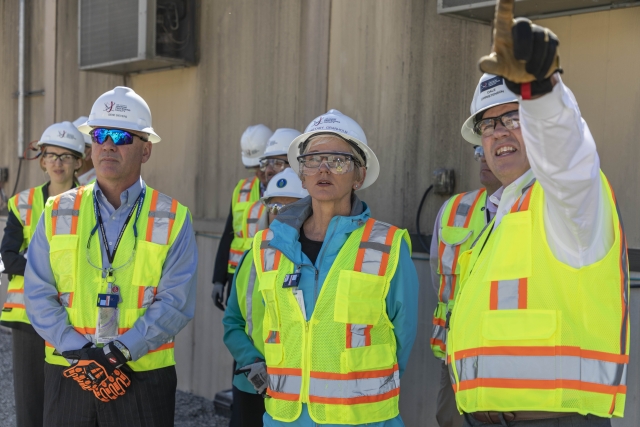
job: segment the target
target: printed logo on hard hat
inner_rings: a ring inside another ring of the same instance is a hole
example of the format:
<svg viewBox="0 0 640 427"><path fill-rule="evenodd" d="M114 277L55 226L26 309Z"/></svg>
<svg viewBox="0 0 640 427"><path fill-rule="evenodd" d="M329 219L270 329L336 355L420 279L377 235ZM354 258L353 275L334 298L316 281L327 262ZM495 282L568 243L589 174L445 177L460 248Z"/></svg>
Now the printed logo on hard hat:
<svg viewBox="0 0 640 427"><path fill-rule="evenodd" d="M340 121L338 119L330 117L321 116L318 120L313 122L313 125L316 126L320 125L322 123L328 124L331 123L340 123Z"/></svg>
<svg viewBox="0 0 640 427"><path fill-rule="evenodd" d="M276 144L279 143L275 140L271 140L268 142L268 146L278 145Z"/></svg>
<svg viewBox="0 0 640 427"><path fill-rule="evenodd" d="M66 132L67 131L61 130L57 132L59 133L58 134L60 138L63 138L65 136Z"/></svg>
<svg viewBox="0 0 640 427"><path fill-rule="evenodd" d="M283 179L278 180L277 184L276 184L278 188L284 188L287 184L287 180L283 178Z"/></svg>
<svg viewBox="0 0 640 427"><path fill-rule="evenodd" d="M244 150L241 150L242 154L246 156L251 156L256 154L261 150L255 149L248 149Z"/></svg>
<svg viewBox="0 0 640 427"><path fill-rule="evenodd" d="M499 76L496 76L492 78L482 82L481 81L480 90L481 93L485 91L493 88L496 86L504 84L503 77Z"/></svg>
<svg viewBox="0 0 640 427"><path fill-rule="evenodd" d="M129 112L130 110L127 105L123 104L117 104L113 101L109 102L111 103L104 103L105 107L104 111L108 113L117 112L122 113ZM127 117L126 115L122 115L114 114L116 116L123 117Z"/></svg>

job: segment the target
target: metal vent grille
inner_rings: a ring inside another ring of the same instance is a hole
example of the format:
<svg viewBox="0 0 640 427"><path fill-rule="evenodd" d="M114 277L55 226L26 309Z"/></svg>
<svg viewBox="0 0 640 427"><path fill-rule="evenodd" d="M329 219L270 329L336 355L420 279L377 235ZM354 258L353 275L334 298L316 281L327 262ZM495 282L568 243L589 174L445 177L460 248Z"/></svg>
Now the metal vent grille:
<svg viewBox="0 0 640 427"><path fill-rule="evenodd" d="M131 59L138 58L139 22L139 0L81 0L80 13L80 67L105 64Z"/></svg>

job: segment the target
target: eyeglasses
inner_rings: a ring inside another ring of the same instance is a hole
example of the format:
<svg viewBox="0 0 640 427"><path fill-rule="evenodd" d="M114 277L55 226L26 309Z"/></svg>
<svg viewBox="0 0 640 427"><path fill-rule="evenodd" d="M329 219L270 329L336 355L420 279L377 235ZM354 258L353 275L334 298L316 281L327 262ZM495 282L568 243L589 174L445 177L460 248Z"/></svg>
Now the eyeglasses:
<svg viewBox="0 0 640 427"><path fill-rule="evenodd" d="M474 124L474 133L483 137L488 137L493 135L497 123L500 122L507 130L513 130L520 127L519 120L519 110L514 110L505 113L498 117L484 118Z"/></svg>
<svg viewBox="0 0 640 427"><path fill-rule="evenodd" d="M65 164L70 164L75 160L79 157L68 153L62 154L58 154L50 152L43 152L43 158L46 163L54 164L59 160Z"/></svg>
<svg viewBox="0 0 640 427"><path fill-rule="evenodd" d="M260 170L264 172L270 165L276 172L280 172L286 168L289 164L289 162L285 160L279 159L264 159L260 160Z"/></svg>
<svg viewBox="0 0 640 427"><path fill-rule="evenodd" d="M127 131L116 129L94 128L90 133L92 141L102 145L110 136L115 146L116 145L118 146L125 145L129 145L133 143L135 135ZM149 140L141 138L139 138L146 142Z"/></svg>
<svg viewBox="0 0 640 427"><path fill-rule="evenodd" d="M281 209L286 205L279 203L268 203L265 201L263 203L267 209L268 213L271 213L275 215L278 215Z"/></svg>
<svg viewBox="0 0 640 427"><path fill-rule="evenodd" d="M474 160L479 162L485 156L483 147L478 145L477 144L474 148Z"/></svg>
<svg viewBox="0 0 640 427"><path fill-rule="evenodd" d="M353 170L354 163L358 164L351 154L345 153L310 153L298 157L301 167L301 173L306 176L313 176L318 172L322 164L326 164L331 173L339 175L347 173Z"/></svg>

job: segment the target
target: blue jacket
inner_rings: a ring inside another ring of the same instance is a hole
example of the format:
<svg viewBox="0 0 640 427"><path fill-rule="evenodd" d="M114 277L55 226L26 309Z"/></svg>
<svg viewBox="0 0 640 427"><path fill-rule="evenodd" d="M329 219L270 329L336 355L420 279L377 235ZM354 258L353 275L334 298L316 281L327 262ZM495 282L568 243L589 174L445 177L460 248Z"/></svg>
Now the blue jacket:
<svg viewBox="0 0 640 427"><path fill-rule="evenodd" d="M314 310L316 301L324 281L339 252L352 232L362 226L370 217L370 211L366 204L354 196L352 202L352 211L350 216L336 216L330 222L322 248L313 267L307 256L302 253L299 241L299 231L301 226L312 213L311 198L308 197L284 208L269 228L275 233L270 245L276 248L297 265L303 264L298 288L303 292L308 321ZM394 326L397 346L397 357L400 375L404 373L416 335L418 316L418 296L419 284L416 270L410 255L410 249L404 240L400 252L399 263L386 298L387 313ZM250 342L244 331L244 321L240 313L236 298L232 292L224 319L225 331L224 342L241 366L251 363L261 354L254 348L246 346ZM315 425L308 413L307 405L303 404L302 413L296 421L289 423L273 420L266 412L263 419L265 427L279 426L304 427ZM399 415L393 419L384 422L368 424L375 427L395 427L404 425ZM252 256L245 256L244 262L252 262ZM317 283L315 279L316 270L318 275Z"/></svg>

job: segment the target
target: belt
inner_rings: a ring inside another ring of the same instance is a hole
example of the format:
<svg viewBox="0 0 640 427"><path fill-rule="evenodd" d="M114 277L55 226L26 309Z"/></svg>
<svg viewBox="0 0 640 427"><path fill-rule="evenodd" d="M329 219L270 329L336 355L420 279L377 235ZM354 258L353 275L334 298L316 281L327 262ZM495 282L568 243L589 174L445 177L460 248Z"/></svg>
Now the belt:
<svg viewBox="0 0 640 427"><path fill-rule="evenodd" d="M579 415L578 413L568 412L554 412L532 411L526 411L504 412L504 413L489 411L491 412L479 412L469 413L477 420L485 423L494 424L501 424L502 422L499 415L502 414L506 422L515 421L524 421L548 419L564 417L568 416Z"/></svg>

